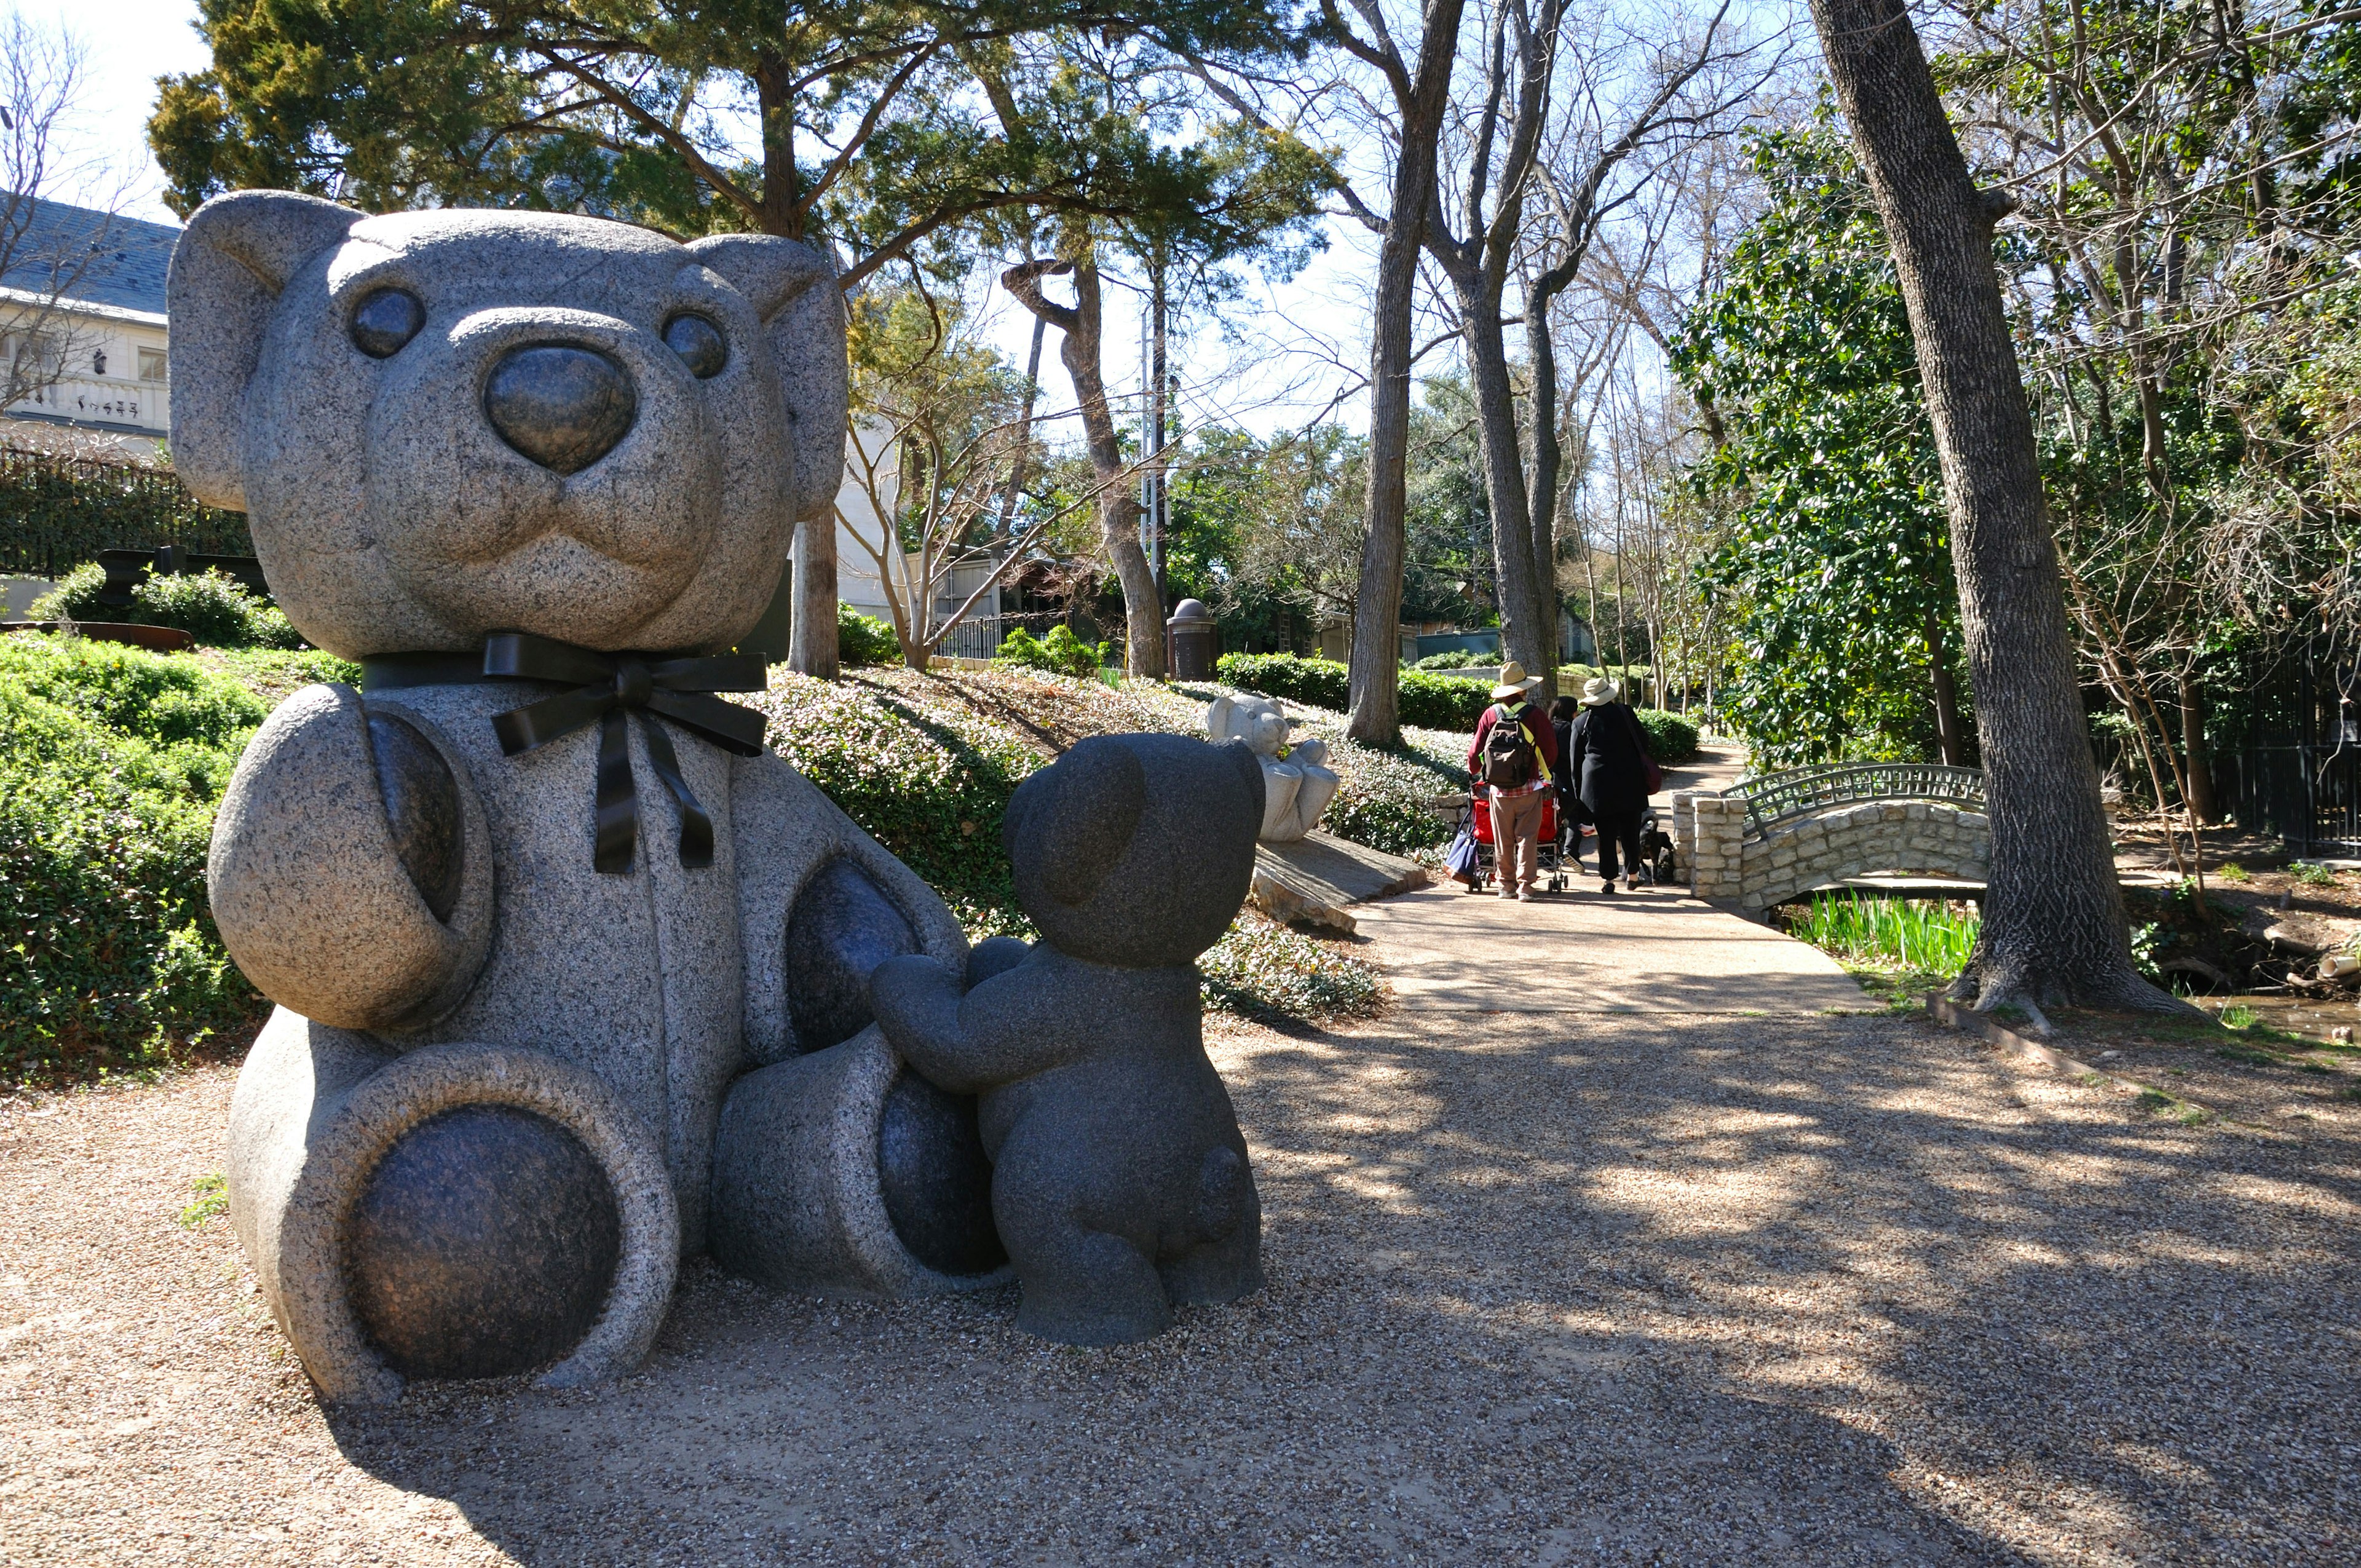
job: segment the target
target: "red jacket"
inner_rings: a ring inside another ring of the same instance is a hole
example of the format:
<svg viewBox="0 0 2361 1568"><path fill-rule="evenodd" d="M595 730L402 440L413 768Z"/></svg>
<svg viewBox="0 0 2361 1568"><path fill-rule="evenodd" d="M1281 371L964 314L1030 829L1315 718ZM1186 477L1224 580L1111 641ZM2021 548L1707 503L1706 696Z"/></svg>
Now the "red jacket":
<svg viewBox="0 0 2361 1568"><path fill-rule="evenodd" d="M1514 712L1553 781L1559 771L1559 754L1554 729L1540 707L1529 702L1521 702ZM1495 703L1487 707L1477 724L1466 761L1471 775L1481 776L1481 759L1486 740L1498 719L1502 704Z"/></svg>

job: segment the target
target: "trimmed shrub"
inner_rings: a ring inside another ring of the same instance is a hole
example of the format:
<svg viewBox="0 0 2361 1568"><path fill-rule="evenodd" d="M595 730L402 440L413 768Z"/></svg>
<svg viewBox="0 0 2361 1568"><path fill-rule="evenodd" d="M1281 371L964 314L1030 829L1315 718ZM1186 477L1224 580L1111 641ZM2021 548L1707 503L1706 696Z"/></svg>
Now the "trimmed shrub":
<svg viewBox="0 0 2361 1568"><path fill-rule="evenodd" d="M1425 656L1411 663L1410 668L1417 670L1444 670L1496 667L1503 662L1503 655L1497 651L1451 650Z"/></svg>
<svg viewBox="0 0 2361 1568"><path fill-rule="evenodd" d="M884 621L861 614L839 601L839 661L842 667L889 666L904 663L900 642L893 628Z"/></svg>
<svg viewBox="0 0 2361 1568"><path fill-rule="evenodd" d="M1217 679L1224 685L1302 705L1342 711L1349 701L1348 666L1334 661L1301 658L1289 654L1225 654L1216 662ZM1433 729L1471 732L1488 700L1488 687L1479 682L1413 668L1400 674L1399 716L1403 725Z"/></svg>
<svg viewBox="0 0 2361 1568"><path fill-rule="evenodd" d="M157 655L115 643L24 634L0 640L0 1074L22 1081L156 1066L220 1032L257 1021L267 1007L222 950L205 904L204 867L214 807L247 740L267 713L266 705L235 680L191 658Z"/></svg>
<svg viewBox="0 0 2361 1568"><path fill-rule="evenodd" d="M105 572L97 563L87 563L76 568L32 607L35 618L101 622L129 621L179 629L205 645L295 650L306 644L275 604L215 569L200 574L150 575L133 590L133 605L126 609L105 605L98 598L105 584Z"/></svg>
<svg viewBox="0 0 2361 1568"><path fill-rule="evenodd" d="M1411 669L1400 674L1399 680L1399 717L1404 725L1471 734L1489 701L1490 686L1483 681Z"/></svg>
<svg viewBox="0 0 2361 1568"><path fill-rule="evenodd" d="M1082 642L1069 627L1062 623L1053 627L1044 638L1037 640L1022 627L1010 630L995 653L994 663L1002 668L1027 668L1081 678L1093 678L1103 666L1121 663L1113 654L1109 644L1104 641L1093 646Z"/></svg>
<svg viewBox="0 0 2361 1568"><path fill-rule="evenodd" d="M1333 661L1279 653L1264 654L1230 653L1216 660L1216 678L1224 684L1265 696L1341 712L1349 703L1349 673L1347 664Z"/></svg>
<svg viewBox="0 0 2361 1568"><path fill-rule="evenodd" d="M1681 716L1653 708L1636 708L1634 712L1647 737L1651 756L1661 764L1675 765L1693 760L1698 752L1699 733L1696 725Z"/></svg>

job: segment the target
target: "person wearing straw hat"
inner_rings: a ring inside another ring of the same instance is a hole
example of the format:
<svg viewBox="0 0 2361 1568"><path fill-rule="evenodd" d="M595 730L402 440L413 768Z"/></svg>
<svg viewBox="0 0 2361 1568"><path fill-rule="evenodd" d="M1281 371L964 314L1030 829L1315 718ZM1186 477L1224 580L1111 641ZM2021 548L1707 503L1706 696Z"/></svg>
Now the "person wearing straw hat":
<svg viewBox="0 0 2361 1568"><path fill-rule="evenodd" d="M1622 853L1626 888L1636 888L1642 858L1638 841L1649 796L1649 762L1635 712L1620 701L1620 683L1598 676L1586 681L1580 701L1582 710L1570 727L1565 765L1596 828L1603 894L1615 894L1619 849Z"/></svg>
<svg viewBox="0 0 2361 1568"><path fill-rule="evenodd" d="M1557 739L1544 714L1530 701L1530 694L1543 684L1542 677L1526 675L1520 663L1504 663L1489 704L1478 721L1466 762L1472 775L1488 788L1500 897L1531 901L1537 896L1539 829L1558 762Z"/></svg>

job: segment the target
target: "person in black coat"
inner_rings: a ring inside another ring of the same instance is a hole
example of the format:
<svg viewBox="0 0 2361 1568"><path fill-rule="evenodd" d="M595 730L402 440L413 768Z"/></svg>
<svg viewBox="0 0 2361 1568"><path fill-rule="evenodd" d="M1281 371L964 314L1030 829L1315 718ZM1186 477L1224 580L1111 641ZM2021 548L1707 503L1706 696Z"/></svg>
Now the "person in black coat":
<svg viewBox="0 0 2361 1568"><path fill-rule="evenodd" d="M1583 850L1584 829L1589 819L1579 796L1577 774L1572 766L1560 767L1554 780L1562 843L1566 858L1578 865ZM1551 704L1550 718L1561 758L1570 758L1570 730L1580 710L1574 696L1561 694Z"/></svg>
<svg viewBox="0 0 2361 1568"><path fill-rule="evenodd" d="M1604 893L1615 893L1620 849L1627 887L1635 887L1642 857L1639 846L1642 820L1648 804L1645 753L1636 714L1621 701L1619 682L1595 677L1585 683L1580 713L1572 722L1562 755L1565 758L1565 775L1575 784L1583 808L1597 830Z"/></svg>

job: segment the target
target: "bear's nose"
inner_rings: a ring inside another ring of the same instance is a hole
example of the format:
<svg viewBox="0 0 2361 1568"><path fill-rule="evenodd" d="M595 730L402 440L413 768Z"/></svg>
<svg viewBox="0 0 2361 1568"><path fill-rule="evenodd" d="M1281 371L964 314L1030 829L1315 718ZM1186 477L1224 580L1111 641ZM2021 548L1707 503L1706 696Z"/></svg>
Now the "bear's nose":
<svg viewBox="0 0 2361 1568"><path fill-rule="evenodd" d="M542 345L511 349L496 363L484 389L484 411L492 426L511 446L536 463L561 475L572 475L603 457L631 429L636 414L636 397L631 378L620 365L596 351L566 345Z"/></svg>

